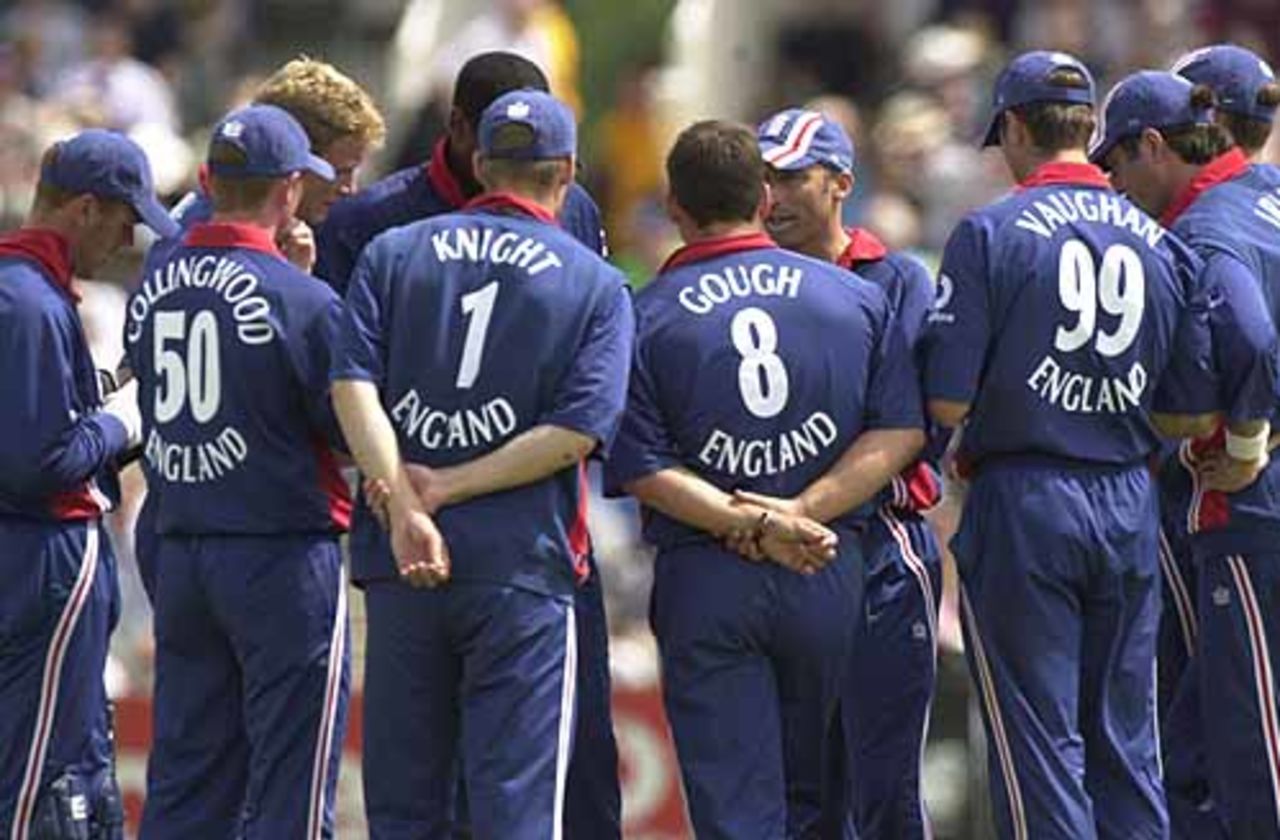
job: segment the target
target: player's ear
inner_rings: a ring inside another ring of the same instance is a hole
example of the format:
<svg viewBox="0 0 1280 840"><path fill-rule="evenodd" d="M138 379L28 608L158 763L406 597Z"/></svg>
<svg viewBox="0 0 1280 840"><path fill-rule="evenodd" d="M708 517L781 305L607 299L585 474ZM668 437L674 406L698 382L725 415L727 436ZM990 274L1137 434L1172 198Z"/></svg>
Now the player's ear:
<svg viewBox="0 0 1280 840"><path fill-rule="evenodd" d="M852 192L855 180L851 173L839 172L835 172L832 178L833 193L837 200L843 202Z"/></svg>
<svg viewBox="0 0 1280 840"><path fill-rule="evenodd" d="M767 181L762 181L761 188L762 186L760 200L756 209L756 215L754 221L762 222L769 217L774 205L774 200L772 188Z"/></svg>
<svg viewBox="0 0 1280 840"><path fill-rule="evenodd" d="M1159 160L1167 153L1167 145L1159 131L1150 127L1146 127L1139 137L1139 153L1141 154L1145 152L1146 156Z"/></svg>

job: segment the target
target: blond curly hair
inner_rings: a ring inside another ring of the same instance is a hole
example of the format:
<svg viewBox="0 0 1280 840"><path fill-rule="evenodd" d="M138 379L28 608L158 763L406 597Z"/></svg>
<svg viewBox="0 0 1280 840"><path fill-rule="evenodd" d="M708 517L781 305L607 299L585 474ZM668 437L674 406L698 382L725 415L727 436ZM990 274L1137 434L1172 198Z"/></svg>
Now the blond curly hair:
<svg viewBox="0 0 1280 840"><path fill-rule="evenodd" d="M371 148L381 145L386 135L385 121L371 96L359 84L330 64L303 55L288 62L267 79L255 92L254 103L277 105L292 114L306 130L314 151L322 154L335 141L352 135Z"/></svg>

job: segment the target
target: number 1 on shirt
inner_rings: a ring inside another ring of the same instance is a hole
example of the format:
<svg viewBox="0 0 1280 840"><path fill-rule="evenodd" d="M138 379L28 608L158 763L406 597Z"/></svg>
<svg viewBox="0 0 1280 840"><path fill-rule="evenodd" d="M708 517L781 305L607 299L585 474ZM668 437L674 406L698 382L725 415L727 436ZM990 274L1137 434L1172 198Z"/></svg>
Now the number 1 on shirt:
<svg viewBox="0 0 1280 840"><path fill-rule="evenodd" d="M485 339L493 308L498 292L498 282L492 281L481 288L463 296L460 301L463 314L470 315L462 354L455 385L461 389L468 389L472 387L478 375L483 354Z"/></svg>

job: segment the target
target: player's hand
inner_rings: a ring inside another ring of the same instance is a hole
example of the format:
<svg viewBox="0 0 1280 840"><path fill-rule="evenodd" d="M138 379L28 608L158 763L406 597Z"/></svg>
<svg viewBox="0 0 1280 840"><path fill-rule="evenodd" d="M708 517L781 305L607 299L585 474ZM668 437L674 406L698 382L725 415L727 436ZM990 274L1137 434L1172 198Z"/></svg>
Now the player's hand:
<svg viewBox="0 0 1280 840"><path fill-rule="evenodd" d="M389 506L391 494L389 486L381 479L366 478L362 485L362 489L366 504L374 517L385 531L390 529Z"/></svg>
<svg viewBox="0 0 1280 840"><path fill-rule="evenodd" d="M1226 493L1237 493L1252 485L1269 463L1269 457L1265 452L1260 459L1253 461L1240 461L1224 451L1217 451L1202 460L1196 467L1197 473L1205 488Z"/></svg>
<svg viewBox="0 0 1280 840"><path fill-rule="evenodd" d="M411 485L423 507L428 513L433 515L449 502L449 490L446 472L434 469L418 464L405 464L405 472Z"/></svg>
<svg viewBox="0 0 1280 840"><path fill-rule="evenodd" d="M393 500L389 507L390 515L392 549L401 577L412 586L419 588L433 588L449 580L451 563L446 543L431 517L419 508Z"/></svg>
<svg viewBox="0 0 1280 840"><path fill-rule="evenodd" d="M800 574L811 575L821 570L835 558L838 544L838 536L827 527L810 519L782 513L769 512L760 523L758 541L761 550L769 560Z"/></svg>
<svg viewBox="0 0 1280 840"><path fill-rule="evenodd" d="M298 219L293 219L288 225L280 229L276 237L276 245L289 262L304 272L310 274L316 260L316 245L314 235L309 225Z"/></svg>

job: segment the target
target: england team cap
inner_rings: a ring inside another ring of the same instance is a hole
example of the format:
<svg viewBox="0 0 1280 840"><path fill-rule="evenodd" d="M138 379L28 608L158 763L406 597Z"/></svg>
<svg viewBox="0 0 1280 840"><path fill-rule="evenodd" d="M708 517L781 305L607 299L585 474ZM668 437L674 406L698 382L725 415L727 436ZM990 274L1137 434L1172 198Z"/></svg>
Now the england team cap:
<svg viewBox="0 0 1280 840"><path fill-rule="evenodd" d="M568 106L548 93L532 89L521 89L506 93L495 100L483 111L478 127L478 147L483 156L498 159L540 160L573 157L576 153L577 126L574 114ZM524 126L527 131L503 131L507 126Z"/></svg>
<svg viewBox="0 0 1280 840"><path fill-rule="evenodd" d="M1179 58L1170 70L1196 84L1204 84L1212 89L1222 110L1269 122L1273 121L1276 109L1257 104L1258 91L1264 86L1277 80L1269 64L1250 50L1231 44L1221 44L1197 49Z"/></svg>
<svg viewBox="0 0 1280 840"><path fill-rule="evenodd" d="M236 178L261 177L281 177L304 171L310 172L327 181L336 180L335 170L327 161L311 153L309 139L301 124L285 110L273 105L252 105L229 113L215 126L210 143L210 150L216 143L228 143L241 151L245 158L244 164L209 163L210 172L217 176Z"/></svg>
<svg viewBox="0 0 1280 840"><path fill-rule="evenodd" d="M762 157L767 165L779 170L790 171L804 169L814 165L823 165L838 172L851 173L854 159L854 149L851 139L839 123L819 112L793 108L777 113L760 124L757 130L757 137Z"/></svg>
<svg viewBox="0 0 1280 840"><path fill-rule="evenodd" d="M150 166L141 148L122 133L91 128L55 145L56 151L42 169L41 179L70 194L91 194L102 198L121 201L131 206L143 223L161 237L170 237L178 234L179 228L155 196Z"/></svg>
<svg viewBox="0 0 1280 840"><path fill-rule="evenodd" d="M1020 54L1001 73L995 83L991 118L982 146L999 145L1000 116L1008 109L1037 102L1056 102L1092 105L1095 97L1095 84L1091 74L1082 62L1067 53L1056 51L1034 51ZM1082 74L1087 82L1086 87L1063 86L1051 83L1050 79L1054 72L1063 69L1075 70Z"/></svg>
<svg viewBox="0 0 1280 840"><path fill-rule="evenodd" d="M1125 77L1109 92L1103 104L1099 127L1089 151L1089 159L1100 164L1118 143L1149 128L1160 129L1186 125L1205 125L1213 123L1213 109L1209 107L1196 107L1191 101L1194 84L1184 77L1163 71L1141 71Z"/></svg>

